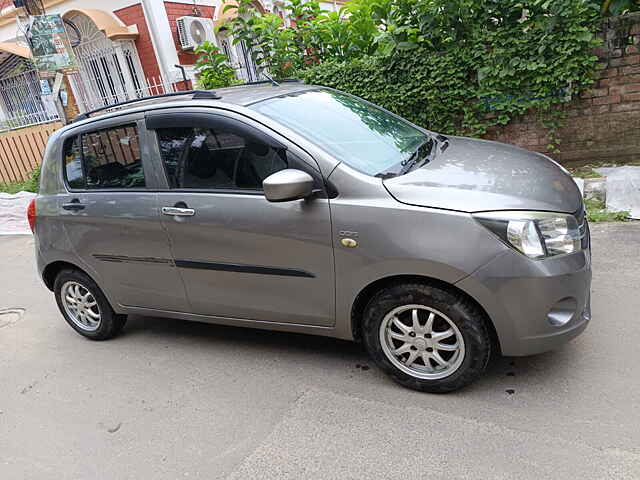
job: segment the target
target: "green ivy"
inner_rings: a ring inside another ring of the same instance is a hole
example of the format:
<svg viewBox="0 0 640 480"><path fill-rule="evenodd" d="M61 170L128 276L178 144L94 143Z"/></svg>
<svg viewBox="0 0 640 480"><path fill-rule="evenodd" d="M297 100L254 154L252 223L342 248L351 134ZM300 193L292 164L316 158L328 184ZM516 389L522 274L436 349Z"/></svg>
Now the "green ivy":
<svg viewBox="0 0 640 480"><path fill-rule="evenodd" d="M597 59L592 52L600 43L597 37L599 5L582 0L526 1L500 0L434 0L427 2L412 0L370 0L369 5L378 6L378 23L384 26L377 38L379 54L350 60L338 57L300 70L299 75L308 83L330 86L361 96L430 129L452 134L484 135L491 126L506 124L516 116L537 110L541 123L548 129L550 148L558 145L557 130L562 124L564 110L560 107L592 84Z"/></svg>
<svg viewBox="0 0 640 480"><path fill-rule="evenodd" d="M456 132L465 126L471 128L466 117L471 118L474 104L468 101L475 95L473 85L469 83L470 59L461 52L453 51L446 55L432 55L428 50L420 48L411 52L400 52L392 57L366 57L348 62L329 61L317 66L301 71L300 74L307 83L329 86L357 95L401 115L417 124L442 132Z"/></svg>

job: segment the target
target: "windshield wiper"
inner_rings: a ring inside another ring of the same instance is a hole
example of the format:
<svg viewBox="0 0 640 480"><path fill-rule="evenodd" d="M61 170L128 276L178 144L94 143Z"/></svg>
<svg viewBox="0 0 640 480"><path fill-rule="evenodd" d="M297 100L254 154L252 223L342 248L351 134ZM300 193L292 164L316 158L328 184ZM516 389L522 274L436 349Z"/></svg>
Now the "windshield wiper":
<svg viewBox="0 0 640 480"><path fill-rule="evenodd" d="M398 164L396 164L391 168L375 175L375 177L380 178L384 180L398 176L404 175L406 173L419 166L422 166L431 161L433 155L436 142L431 138L427 138L421 142L415 150L405 159ZM425 154L421 155L427 145L431 146L430 150ZM395 170L399 164L400 170Z"/></svg>
<svg viewBox="0 0 640 480"><path fill-rule="evenodd" d="M440 151L443 152L449 147L449 138L441 134L437 134L436 138L441 144Z"/></svg>
<svg viewBox="0 0 640 480"><path fill-rule="evenodd" d="M429 154L420 157L420 154L424 147L430 142L433 149L433 140L430 138L428 138L418 146L418 147L408 158L401 162L402 167L398 174L398 175L402 175L410 171L415 168L419 164L421 166L429 162L431 159Z"/></svg>
<svg viewBox="0 0 640 480"><path fill-rule="evenodd" d="M380 178L383 180L384 180L395 177L399 174L392 172L383 172L375 175L375 177Z"/></svg>

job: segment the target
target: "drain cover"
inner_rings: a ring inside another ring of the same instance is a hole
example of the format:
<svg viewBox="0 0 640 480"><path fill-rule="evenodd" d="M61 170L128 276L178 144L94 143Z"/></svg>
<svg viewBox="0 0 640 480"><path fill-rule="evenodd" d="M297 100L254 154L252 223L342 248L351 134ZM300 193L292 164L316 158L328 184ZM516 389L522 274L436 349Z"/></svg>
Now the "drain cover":
<svg viewBox="0 0 640 480"><path fill-rule="evenodd" d="M18 321L24 316L25 310L21 308L13 308L11 309L0 310L0 328L6 327L12 325Z"/></svg>

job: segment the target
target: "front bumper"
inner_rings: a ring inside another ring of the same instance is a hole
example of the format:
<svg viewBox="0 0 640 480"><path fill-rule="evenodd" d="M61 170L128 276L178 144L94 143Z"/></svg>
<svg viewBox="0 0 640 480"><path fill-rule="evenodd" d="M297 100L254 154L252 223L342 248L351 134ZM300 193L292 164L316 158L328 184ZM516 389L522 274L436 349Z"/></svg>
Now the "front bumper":
<svg viewBox="0 0 640 480"><path fill-rule="evenodd" d="M534 261L515 251L507 251L455 285L475 298L484 308L493 322L499 340L502 353L508 356L520 356L537 354L553 349L577 336L585 329L591 318L590 299L591 271L591 255L589 245L585 250L572 254Z"/></svg>

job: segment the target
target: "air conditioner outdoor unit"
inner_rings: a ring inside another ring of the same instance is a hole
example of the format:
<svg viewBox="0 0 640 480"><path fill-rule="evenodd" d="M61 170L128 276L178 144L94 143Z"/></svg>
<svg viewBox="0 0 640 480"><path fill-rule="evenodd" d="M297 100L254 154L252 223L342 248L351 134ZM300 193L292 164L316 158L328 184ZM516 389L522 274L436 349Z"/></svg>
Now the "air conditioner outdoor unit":
<svg viewBox="0 0 640 480"><path fill-rule="evenodd" d="M213 19L189 16L184 16L176 19L178 33L182 51L183 50L191 50L206 41L209 41L215 43Z"/></svg>

